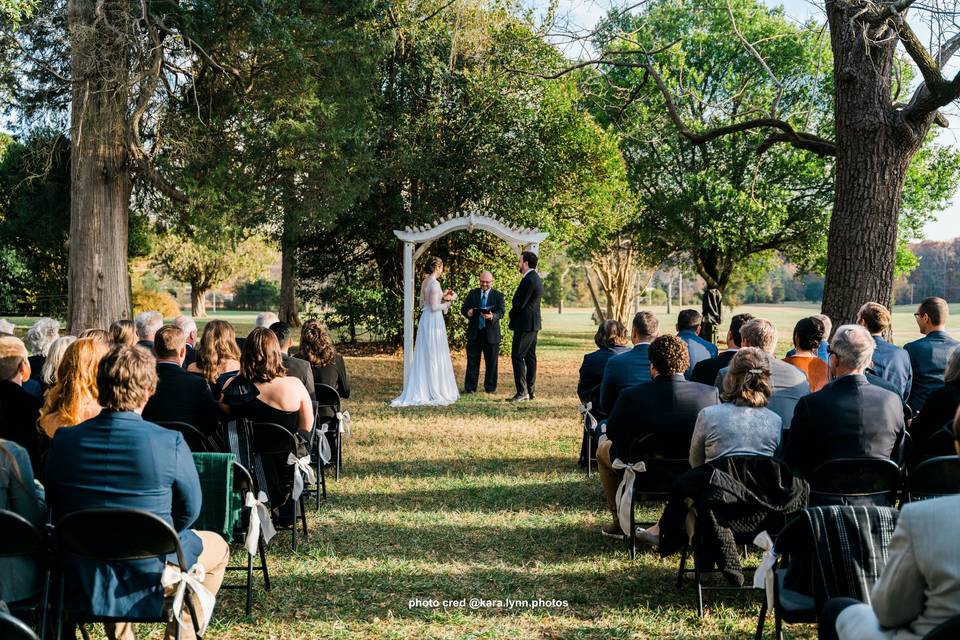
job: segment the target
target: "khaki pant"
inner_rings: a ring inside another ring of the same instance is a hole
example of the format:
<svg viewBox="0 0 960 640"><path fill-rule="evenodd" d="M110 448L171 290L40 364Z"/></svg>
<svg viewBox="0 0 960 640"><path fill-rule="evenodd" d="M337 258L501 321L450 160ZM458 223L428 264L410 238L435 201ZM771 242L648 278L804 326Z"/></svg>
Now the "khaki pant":
<svg viewBox="0 0 960 640"><path fill-rule="evenodd" d="M229 547L223 538L216 533L204 531L195 531L202 541L203 548L197 561L205 568L205 578L202 584L212 593L216 595L223 581L226 567L229 561ZM135 640L134 624L128 622L104 624L104 631L109 640ZM182 640L192 640L196 638L189 610L185 606L182 615L184 623L181 633ZM175 638L177 622L174 620L167 628L165 636L168 640ZM199 609L199 603L193 598L194 607Z"/></svg>
<svg viewBox="0 0 960 640"><path fill-rule="evenodd" d="M612 515L615 522L618 522L617 515L616 493L624 474L624 470L615 470L612 466L611 454L612 442L609 440L604 440L598 447L596 453L596 458L598 462L598 469L608 508Z"/></svg>

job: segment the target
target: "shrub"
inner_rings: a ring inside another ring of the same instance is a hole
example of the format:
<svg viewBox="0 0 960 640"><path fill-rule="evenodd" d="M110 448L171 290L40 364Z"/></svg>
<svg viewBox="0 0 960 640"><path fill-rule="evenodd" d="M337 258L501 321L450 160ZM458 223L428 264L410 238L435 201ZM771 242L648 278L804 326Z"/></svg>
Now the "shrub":
<svg viewBox="0 0 960 640"><path fill-rule="evenodd" d="M158 311L166 318L171 318L180 315L181 311L180 307L176 299L168 293L144 289L137 289L133 291L133 298L132 302L134 315L143 311L152 310Z"/></svg>
<svg viewBox="0 0 960 640"><path fill-rule="evenodd" d="M253 310L274 309L279 306L280 292L279 285L274 281L261 278L254 281L237 285L234 292L232 308L242 310Z"/></svg>

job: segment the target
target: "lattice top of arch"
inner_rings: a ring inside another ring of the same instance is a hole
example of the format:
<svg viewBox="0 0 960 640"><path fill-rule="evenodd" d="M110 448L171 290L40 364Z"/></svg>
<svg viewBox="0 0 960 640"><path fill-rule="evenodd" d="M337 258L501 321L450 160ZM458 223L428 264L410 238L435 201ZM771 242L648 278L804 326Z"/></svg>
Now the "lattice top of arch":
<svg viewBox="0 0 960 640"><path fill-rule="evenodd" d="M395 230L394 234L402 241L416 243L430 242L455 231L465 230L470 231L481 230L494 234L512 245L536 247L548 237L548 233L535 229L514 227L494 216L471 213L460 215L452 214L431 224L418 227L407 227L403 230Z"/></svg>

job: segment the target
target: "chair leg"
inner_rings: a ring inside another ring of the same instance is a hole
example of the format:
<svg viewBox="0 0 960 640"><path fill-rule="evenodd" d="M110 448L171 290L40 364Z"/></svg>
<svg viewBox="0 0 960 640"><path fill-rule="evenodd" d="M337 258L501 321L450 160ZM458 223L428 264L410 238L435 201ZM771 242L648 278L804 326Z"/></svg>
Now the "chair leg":
<svg viewBox="0 0 960 640"><path fill-rule="evenodd" d="M696 555L696 550L694 549L691 555L694 567L695 583L697 594L697 607L698 617L702 618L704 615L704 604L702 582L702 577Z"/></svg>
<svg viewBox="0 0 960 640"><path fill-rule="evenodd" d="M251 615L252 605L253 581L253 555L248 552L247 555L247 564L246 599L245 614L247 618Z"/></svg>
<svg viewBox="0 0 960 640"><path fill-rule="evenodd" d="M192 597L188 594L184 599L186 605L190 614L192 623L197 640L203 640L200 631L200 623ZM177 623L177 637L180 638L180 625Z"/></svg>
<svg viewBox="0 0 960 640"><path fill-rule="evenodd" d="M335 472L335 479L339 480L341 471L342 449L342 434L338 430L337 435L336 441L337 456Z"/></svg>
<svg viewBox="0 0 960 640"><path fill-rule="evenodd" d="M321 487L323 480L323 475L322 471L323 465L322 458L321 460L318 454L316 464L316 474L317 480L315 496L315 510L319 512L321 499Z"/></svg>
<svg viewBox="0 0 960 640"><path fill-rule="evenodd" d="M636 533L635 508L635 504L631 504L630 519L629 530L627 534L627 538L629 549L629 556L631 560L635 560L636 556Z"/></svg>
<svg viewBox="0 0 960 640"><path fill-rule="evenodd" d="M49 569L45 572L43 584L39 616L39 636L40 640L46 640L46 630L48 614L51 580L51 573Z"/></svg>
<svg viewBox="0 0 960 640"><path fill-rule="evenodd" d="M297 552L297 535L298 523L297 508L300 501L294 502L294 517L292 521L291 533L292 535L292 550Z"/></svg>
<svg viewBox="0 0 960 640"><path fill-rule="evenodd" d="M262 570L265 590L269 591L271 588L269 575L262 533L258 545L261 564L260 569Z"/></svg>
<svg viewBox="0 0 960 640"><path fill-rule="evenodd" d="M774 610L775 622L775 636L777 640L783 640L782 619L779 609L775 606Z"/></svg>
<svg viewBox="0 0 960 640"><path fill-rule="evenodd" d="M324 501L327 499L327 490L325 474L325 468L322 462L319 466L320 487L322 490L322 497Z"/></svg>
<svg viewBox="0 0 960 640"><path fill-rule="evenodd" d="M306 513L305 501L302 495L300 496L299 503L300 519L302 523L303 529L303 535L304 539L308 539L308 533Z"/></svg>
<svg viewBox="0 0 960 640"><path fill-rule="evenodd" d="M689 545L685 543L682 550L681 557L677 576L676 587L677 589L681 589L682 585L688 553Z"/></svg>
<svg viewBox="0 0 960 640"><path fill-rule="evenodd" d="M592 448L592 439L587 433L587 440L586 463L586 474L587 478L591 478L592 464L593 455Z"/></svg>
<svg viewBox="0 0 960 640"><path fill-rule="evenodd" d="M65 577L62 572L58 577L58 589L55 626L56 634L55 640L59 640L62 638L63 628L63 619L65 615L64 606L64 597L65 599L64 586Z"/></svg>
<svg viewBox="0 0 960 640"><path fill-rule="evenodd" d="M767 612L767 604L766 595L765 592L762 596L762 601L755 634L755 640L762 640Z"/></svg>

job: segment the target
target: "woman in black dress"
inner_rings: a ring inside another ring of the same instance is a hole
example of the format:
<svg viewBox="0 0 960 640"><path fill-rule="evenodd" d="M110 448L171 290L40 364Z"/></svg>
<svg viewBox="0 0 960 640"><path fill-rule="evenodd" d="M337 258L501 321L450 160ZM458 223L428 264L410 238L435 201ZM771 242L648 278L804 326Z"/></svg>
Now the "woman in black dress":
<svg viewBox="0 0 960 640"><path fill-rule="evenodd" d="M300 347L297 357L307 361L311 364L315 383L328 385L336 389L342 400L350 397L350 384L343 357L336 350L328 335L320 323L315 320L310 320L303 325L301 330Z"/></svg>

